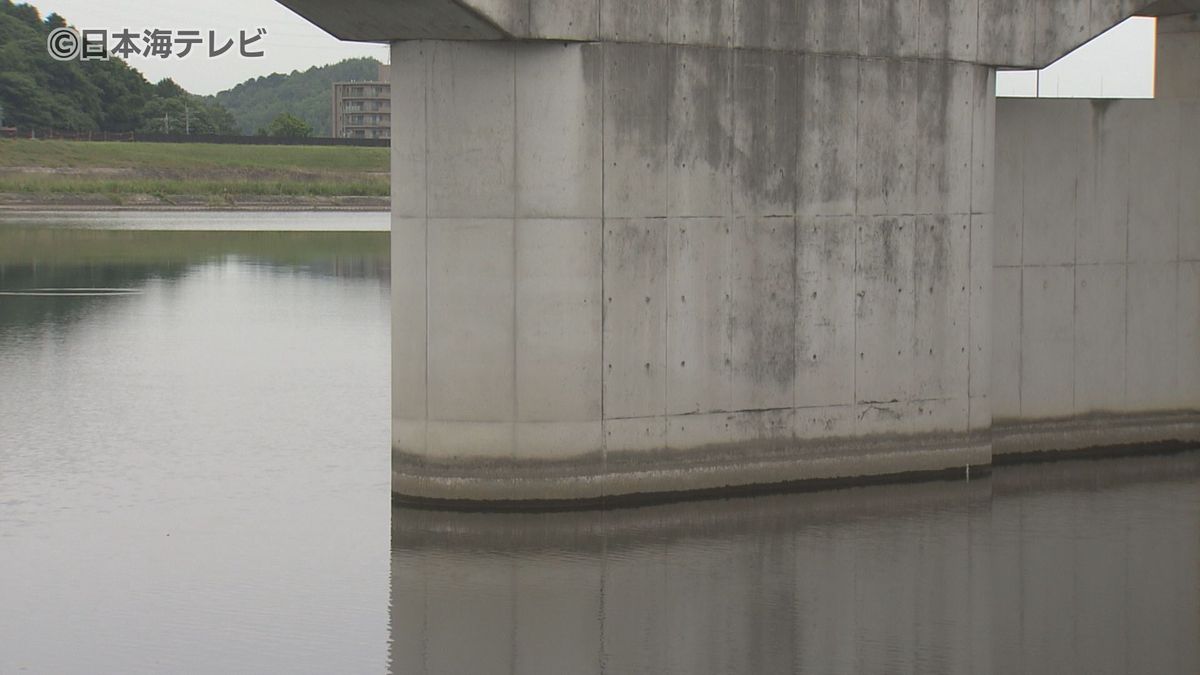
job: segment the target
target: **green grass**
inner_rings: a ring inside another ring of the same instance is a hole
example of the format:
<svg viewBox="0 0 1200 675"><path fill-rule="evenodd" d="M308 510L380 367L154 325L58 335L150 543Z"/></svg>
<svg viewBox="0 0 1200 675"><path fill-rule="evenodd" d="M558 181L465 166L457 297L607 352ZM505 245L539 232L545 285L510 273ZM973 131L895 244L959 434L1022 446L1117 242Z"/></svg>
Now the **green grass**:
<svg viewBox="0 0 1200 675"><path fill-rule="evenodd" d="M389 191L388 179L361 175L308 177L297 177L209 179L167 178L98 178L90 176L45 174L25 175L0 175L0 192L61 195L68 194L95 194L118 195L142 194L155 195L241 195L264 196L272 195L295 196L387 196Z"/></svg>
<svg viewBox="0 0 1200 675"><path fill-rule="evenodd" d="M204 261L234 255L289 264L303 264L342 257L370 261L373 265L387 266L389 255L387 232L298 232L127 230L82 230L28 226L0 227L0 267L26 265L32 260L43 266L100 266L116 264L170 265Z"/></svg>
<svg viewBox="0 0 1200 675"><path fill-rule="evenodd" d="M253 146L249 145L15 140L0 140L0 193L20 193L40 195L99 194L117 198L132 194L167 195L328 196L387 196L389 192L389 148L304 146ZM51 171L27 171L33 167Z"/></svg>
<svg viewBox="0 0 1200 675"><path fill-rule="evenodd" d="M0 167L102 168L163 169L203 169L244 168L300 171L388 172L389 168L389 148L326 146L243 145L190 143L96 142L13 139L0 140Z"/></svg>

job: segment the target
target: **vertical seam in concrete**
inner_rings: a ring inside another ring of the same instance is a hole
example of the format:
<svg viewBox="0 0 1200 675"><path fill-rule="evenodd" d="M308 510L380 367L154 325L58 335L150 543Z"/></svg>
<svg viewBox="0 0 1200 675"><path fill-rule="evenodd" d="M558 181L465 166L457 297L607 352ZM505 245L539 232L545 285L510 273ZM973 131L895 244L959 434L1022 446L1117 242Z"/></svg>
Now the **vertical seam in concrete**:
<svg viewBox="0 0 1200 675"><path fill-rule="evenodd" d="M725 290L728 295L726 322L726 352L728 381L727 395L728 409L732 410L736 407L735 394L735 362L734 339L735 326L734 301L734 277L735 269L733 232L736 232L737 221L733 213L733 186L732 163L729 164L729 186L727 205L727 211L722 224L727 230L727 277ZM729 54L729 84L730 88L729 115L731 130L729 135L728 156L732 158L734 151L735 134L732 128L736 110L736 90L733 85L736 69L735 55Z"/></svg>
<svg viewBox="0 0 1200 675"><path fill-rule="evenodd" d="M665 276L663 281L664 291L661 299L663 307L662 338L661 352L663 359L663 383L662 388L664 395L661 410L663 422L663 443L666 447L669 422L670 400L670 358L669 339L671 283L671 253L670 249L671 235L674 225L668 217L661 219L648 219L650 224L656 224L663 228L661 268Z"/></svg>
<svg viewBox="0 0 1200 675"><path fill-rule="evenodd" d="M1124 321L1124 343L1122 347L1122 360L1123 388L1122 404L1127 407L1129 401L1128 382L1128 343L1130 318L1129 313L1129 277L1130 253L1129 240L1131 227L1130 214L1133 197L1131 190L1125 201L1125 248L1122 258L1122 264L1124 275L1124 301L1123 305ZM1129 166L1131 161L1132 143L1125 143L1126 157L1122 158L1122 165Z"/></svg>
<svg viewBox="0 0 1200 675"><path fill-rule="evenodd" d="M857 216L860 185L859 166L859 155L861 118L862 110L860 104L862 77L861 62L857 56L849 56L853 60L856 73L855 78L855 95L853 99L854 111L853 115L855 135L852 159L853 181L853 214ZM857 23L861 23L860 17Z"/></svg>
<svg viewBox="0 0 1200 675"><path fill-rule="evenodd" d="M520 414L518 381L519 377L518 369L519 333L517 304L518 300L518 232L517 221L519 196L517 183L519 154L518 149L518 120L517 62L517 43L510 43L513 104L512 132L513 136L512 155L511 191L513 196L512 209L512 219L510 225L512 272L510 276L512 297L512 379L511 442L512 456L517 456L517 442Z"/></svg>
<svg viewBox="0 0 1200 675"><path fill-rule="evenodd" d="M921 16L927 8L927 4L928 0L916 0L916 15L917 19L916 36L914 50L917 59L922 58L922 47L924 42L922 38L921 23ZM949 7L947 10L947 19L949 15Z"/></svg>
<svg viewBox="0 0 1200 675"><path fill-rule="evenodd" d="M600 153L601 157L600 196L600 233L601 265L600 272L601 294L600 377L601 475L607 474L607 435L605 406L607 374L606 369L605 338L607 323L606 266L606 234L607 223L605 211L607 170L605 153L606 139L605 121L606 115L607 45L600 43L595 48L599 50L600 112ZM599 33L601 6L604 0L598 0L597 5L597 32ZM603 638L601 644L602 671L603 669ZM602 501L605 496L602 489L601 494Z"/></svg>
<svg viewBox="0 0 1200 675"><path fill-rule="evenodd" d="M803 123L801 115L794 126L793 143L793 150L789 164L792 175L790 211L786 215L792 216L793 220L800 210L801 195L800 184L800 149ZM790 59L789 66L793 68L793 79L790 92L784 92L791 100L792 105L798 108L805 103L800 100L801 82L804 78L803 70L807 63L807 55L801 52L789 50ZM777 101L776 110L780 106Z"/></svg>
<svg viewBox="0 0 1200 675"><path fill-rule="evenodd" d="M670 44L671 42L671 2L665 0L661 0L666 5L665 12L664 40L665 43ZM668 135L667 140L668 154L669 155L670 139ZM668 175L669 175L669 157L668 155ZM670 65L670 60L668 57L668 68ZM668 101L668 103L668 116L670 108ZM668 74L672 71L668 70ZM668 194L668 201L669 199L669 192Z"/></svg>
<svg viewBox="0 0 1200 675"><path fill-rule="evenodd" d="M738 6L739 0L732 0L731 5L732 17L730 22L731 30L728 42L726 46L731 49L735 49L738 41L738 19L739 15ZM731 70L733 74L732 78L736 86L736 53L731 55ZM736 87L733 90L733 97L736 102ZM731 141L731 158L732 156L732 143ZM732 209L732 195L730 201ZM733 110L736 111L736 103ZM730 168L732 169L732 163Z"/></svg>
<svg viewBox="0 0 1200 675"><path fill-rule="evenodd" d="M671 249L673 232L675 225L670 218L662 219L662 224L664 228L663 243L663 266L664 274L663 315L662 350L664 371L663 376L663 382L664 400L662 406L662 412L664 419L671 414L671 366L670 333L671 321L672 275L672 266L673 258Z"/></svg>
<svg viewBox="0 0 1200 675"><path fill-rule="evenodd" d="M1182 380L1180 376L1180 357L1181 351L1180 338L1181 328L1184 318L1180 313L1180 272L1181 264L1179 260L1178 249L1176 249L1175 260L1171 262L1173 274L1173 285L1174 289L1173 300L1173 312L1175 324L1172 328L1173 336L1171 342L1173 349L1171 361L1175 382L1169 395L1177 400L1182 387Z"/></svg>
<svg viewBox="0 0 1200 675"><path fill-rule="evenodd" d="M858 0L858 33L856 42L857 46L856 52L859 56L865 53L864 44L864 33L862 21L862 0ZM860 93L861 91L861 61L860 63Z"/></svg>
<svg viewBox="0 0 1200 675"><path fill-rule="evenodd" d="M974 41L975 57L975 64L984 63L986 58L982 53L980 42L980 24L983 20L983 2L977 0L976 5L976 33ZM989 77L985 78L984 88L987 89L987 83L990 78L990 72ZM985 66L990 71L991 66ZM994 195L993 197L993 211L994 209Z"/></svg>
<svg viewBox="0 0 1200 675"><path fill-rule="evenodd" d="M1077 175L1072 198L1073 202L1071 211L1074 219L1072 231L1072 252L1071 279L1072 301L1071 324L1072 322L1071 359L1070 363L1072 391L1072 414L1078 414L1077 405L1078 394L1077 390L1078 380L1075 366L1078 349L1076 342L1076 333L1078 308L1077 287L1078 281L1077 272L1079 262L1078 258L1079 214L1079 190L1080 178L1078 172L1082 151L1082 144L1076 147L1076 159L1075 163ZM1093 184L1095 183L1094 175L1097 170L1097 163L1094 156L1088 167L1093 174ZM1091 115L1095 115L1095 107L1090 107L1089 111ZM1093 200L1096 195L1093 189ZM1094 128L1092 124L1089 129Z"/></svg>
<svg viewBox="0 0 1200 675"><path fill-rule="evenodd" d="M423 68L424 148L424 237L425 281L424 285L425 335L424 353L425 357L424 400L425 436L424 449L427 456L428 452L429 392L429 353L430 337L429 328L430 324L429 309L430 305L429 242L429 157L430 153L429 142L429 97L431 89L432 65L432 46L428 43L422 43Z"/></svg>
<svg viewBox="0 0 1200 675"><path fill-rule="evenodd" d="M671 284L673 256L671 246L673 231L676 225L671 216L670 202L671 198L671 168L670 145L671 115L670 93L664 111L664 142L665 146L664 177L665 190L663 215L665 264L663 268L665 272L663 306L664 317L663 322L663 386L664 394L663 409L664 421L668 418L672 409L670 396L671 390L671 311L673 292ZM674 86L673 67L674 50L669 46L663 46L665 53L663 57L668 79L668 87Z"/></svg>
<svg viewBox="0 0 1200 675"><path fill-rule="evenodd" d="M724 240L724 264L725 276L722 291L728 294L729 298L725 303L725 329L722 336L722 353L723 359L726 363L726 399L723 407L717 410L730 411L736 409L734 398L734 350L733 346L734 336L734 285L735 263L733 251L734 247L733 242L736 225L732 220L719 219L718 227L725 230Z"/></svg>
<svg viewBox="0 0 1200 675"><path fill-rule="evenodd" d="M970 155L971 169L967 173L967 358L966 362L967 376L967 435L971 434L971 414L974 403L971 398L971 377L973 373L971 366L971 355L977 350L974 341L974 305L976 305L976 288L974 288L974 257L972 253L974 249L974 171L976 171L976 114L979 110L979 100L984 101L984 115L986 119L986 104L988 104L988 73L984 69L982 89L972 85L974 99L971 103L971 148ZM972 81L978 83L980 71L979 66L973 66Z"/></svg>
<svg viewBox="0 0 1200 675"><path fill-rule="evenodd" d="M851 223L851 231L850 235L853 239L853 258L851 268L853 295L851 301L854 351L852 355L852 361L854 365L853 374L853 399L851 403L852 407L863 400L858 389L857 374L861 362L858 338L859 317L858 306L861 299L859 295L857 286L858 276L859 235L862 225L865 221L865 217L858 216ZM855 414L852 408L852 415Z"/></svg>
<svg viewBox="0 0 1200 675"><path fill-rule="evenodd" d="M737 42L738 30L738 0L733 0L733 17L731 21L730 52L728 56L730 67L730 78L727 83L730 87L730 131L728 135L726 175L728 182L725 205L727 227L731 229L730 240L730 264L728 264L728 293L730 300L727 331L730 357L730 399L730 408L735 407L733 378L734 362L738 355L733 352L734 315L733 310L733 254L732 233L738 226L738 216L733 200L733 192L737 190L734 174L737 159L738 117L738 76L739 52L733 44ZM796 384L792 383L792 400L796 399Z"/></svg>
<svg viewBox="0 0 1200 675"><path fill-rule="evenodd" d="M1181 289L1180 278L1182 264L1181 245L1181 232L1183 228L1182 200L1184 194L1188 194L1181 184L1182 166L1178 165L1170 172L1176 185L1172 192L1175 196L1175 209L1174 225L1176 232L1176 243L1173 253L1174 283L1174 313L1175 320L1172 363L1176 381L1171 396L1178 400L1184 387L1180 375L1182 347L1180 340L1183 325L1180 310ZM1183 121L1184 117L1183 104L1179 102L1173 102L1172 107L1175 113L1175 127L1178 131L1173 137L1183 139ZM1178 159L1181 155L1177 153L1173 159Z"/></svg>
<svg viewBox="0 0 1200 675"><path fill-rule="evenodd" d="M854 407L860 399L857 383L857 374L860 363L858 341L858 305L859 299L857 287L858 273L858 228L862 218L860 211L860 197L859 154L861 146L862 109L861 102L863 83L863 59L854 56L857 75L854 102L856 107L855 122L855 149L854 160L855 182L855 193L854 218L850 220L851 234L854 243L851 270L852 288L851 315L853 343L852 362L852 390L851 413L852 419L857 419ZM860 41L862 32L861 19L861 0L859 6L859 29Z"/></svg>
<svg viewBox="0 0 1200 675"><path fill-rule="evenodd" d="M1020 189L1020 210L1018 244L1018 295L1017 340L1018 366L1016 375L1017 389L1017 408L1018 416L1024 416L1023 399L1023 383L1024 335L1023 331L1024 323L1024 273L1025 269L1024 252L1025 197L1024 162L1025 158L1024 149L1026 145L1023 138L1017 149L1021 180L1019 181ZM1028 134L1028 128L1020 128L1022 135Z"/></svg>
<svg viewBox="0 0 1200 675"><path fill-rule="evenodd" d="M966 256L967 262L968 312L966 317L968 338L967 348L966 369L967 433L971 434L972 428L971 424L973 403L971 395L973 370L970 366L971 356L975 351L974 332L975 285L972 273L974 261L973 253L975 197L974 191L975 181L973 177L977 161L975 143L976 116L980 99L986 101L987 75L985 70L982 87L972 86L974 95L970 108L971 140L969 154L967 222L968 232ZM978 84L980 72L979 67L973 66L972 81Z"/></svg>
<svg viewBox="0 0 1200 675"><path fill-rule="evenodd" d="M856 80L855 103L856 107L855 124L855 144L854 157L855 187L854 216L861 216L861 177L859 171L861 163L861 137L862 121L861 116L863 112L861 104L863 92L863 58L854 57L857 74Z"/></svg>
<svg viewBox="0 0 1200 675"><path fill-rule="evenodd" d="M791 263L792 281L792 329L791 333L793 360L791 378L791 409L795 409L797 404L796 400L799 370L799 365L801 357L799 353L800 341L798 337L800 308L799 273L798 269L800 257L799 246L799 236L800 218L797 214L792 216L793 235ZM793 418L792 423L793 432L795 429L795 421Z"/></svg>
<svg viewBox="0 0 1200 675"><path fill-rule="evenodd" d="M728 136L726 176L728 183L728 190L726 194L726 206L727 212L731 218L736 216L734 194L736 187L735 170L737 159L737 141L739 81L738 74L741 51L731 47L729 57L729 67L730 107L729 111L730 131ZM736 36L736 23L737 19L736 4L738 0L734 0L734 36ZM731 36L731 45L734 40Z"/></svg>

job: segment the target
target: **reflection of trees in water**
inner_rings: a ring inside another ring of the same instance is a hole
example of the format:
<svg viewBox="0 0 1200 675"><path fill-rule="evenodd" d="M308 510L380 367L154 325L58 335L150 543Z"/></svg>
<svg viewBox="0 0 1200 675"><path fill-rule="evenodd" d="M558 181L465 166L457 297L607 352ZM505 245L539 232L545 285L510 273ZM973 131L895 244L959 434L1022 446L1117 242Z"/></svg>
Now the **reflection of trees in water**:
<svg viewBox="0 0 1200 675"><path fill-rule="evenodd" d="M105 265L97 264L75 265L38 264L0 265L0 290L9 291L37 288L114 288L136 287L152 278L171 280L177 279L187 270L188 264L169 263L162 265Z"/></svg>
<svg viewBox="0 0 1200 675"><path fill-rule="evenodd" d="M114 266L93 264L79 265L30 264L10 265L0 264L0 290L7 291L42 288L139 288L151 279L174 280L183 275L187 268L184 264ZM17 326L58 325L74 322L93 309L101 309L120 297L65 296L0 296L0 328Z"/></svg>
<svg viewBox="0 0 1200 675"><path fill-rule="evenodd" d="M349 279L376 279L386 283L390 276L388 232L269 232L86 230L0 227L0 290L8 291L38 288L140 288L151 280L176 281L196 266L237 260L296 274ZM96 297L0 296L0 327L31 326L47 323L58 324L75 321L93 308L105 307L116 298Z"/></svg>
<svg viewBox="0 0 1200 675"><path fill-rule="evenodd" d="M135 266L188 265L236 256L275 265L293 267L319 266L322 271L346 270L340 276L370 276L386 278L388 267L388 232L210 231L86 230L51 228L0 227L0 268L24 265L84 266L88 265Z"/></svg>

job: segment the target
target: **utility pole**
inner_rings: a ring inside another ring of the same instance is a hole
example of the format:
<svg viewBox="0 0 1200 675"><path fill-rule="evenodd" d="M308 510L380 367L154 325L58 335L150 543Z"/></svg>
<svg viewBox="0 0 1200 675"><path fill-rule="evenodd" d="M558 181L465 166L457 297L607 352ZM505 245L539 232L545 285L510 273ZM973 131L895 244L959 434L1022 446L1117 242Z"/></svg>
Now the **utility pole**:
<svg viewBox="0 0 1200 675"><path fill-rule="evenodd" d="M169 134L169 112L164 112L164 134Z"/></svg>
<svg viewBox="0 0 1200 675"><path fill-rule="evenodd" d="M190 135L190 111L187 103L185 103L185 135Z"/></svg>

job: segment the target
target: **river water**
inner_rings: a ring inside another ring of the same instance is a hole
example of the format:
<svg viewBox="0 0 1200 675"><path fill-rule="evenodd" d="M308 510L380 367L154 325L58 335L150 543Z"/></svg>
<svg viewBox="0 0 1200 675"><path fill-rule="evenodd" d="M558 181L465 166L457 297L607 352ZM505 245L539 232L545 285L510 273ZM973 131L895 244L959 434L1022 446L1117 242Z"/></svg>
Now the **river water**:
<svg viewBox="0 0 1200 675"><path fill-rule="evenodd" d="M0 214L0 673L271 672L354 673L897 673L1200 673L1200 453L1003 467L985 479L882 486L586 513L478 514L392 509L388 489L389 314L387 216L382 214Z"/></svg>

